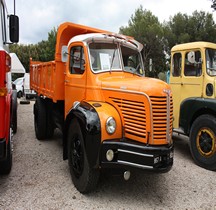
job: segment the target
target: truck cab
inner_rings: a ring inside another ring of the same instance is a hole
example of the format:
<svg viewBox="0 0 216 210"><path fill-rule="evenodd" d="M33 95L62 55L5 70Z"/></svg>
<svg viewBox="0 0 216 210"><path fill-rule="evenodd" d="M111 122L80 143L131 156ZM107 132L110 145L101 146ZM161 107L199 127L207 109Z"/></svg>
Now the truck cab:
<svg viewBox="0 0 216 210"><path fill-rule="evenodd" d="M16 133L17 127L17 97L16 91L13 91L12 88L11 71L10 73L11 65L11 59L8 48L8 44L14 42L18 42L19 23L17 15L8 15L7 12L6 4L4 0L0 0L0 14L1 12L0 19L0 174L7 174L11 171L12 163L12 134ZM9 23L9 28L7 27Z"/></svg>
<svg viewBox="0 0 216 210"><path fill-rule="evenodd" d="M189 136L189 141L191 153L193 158L198 165L207 169L214 170L216 169L216 99L216 44L205 42L194 42L177 45L172 48L171 53L172 57L171 61L170 84L173 92L174 120L173 124L174 128L174 131L182 133Z"/></svg>

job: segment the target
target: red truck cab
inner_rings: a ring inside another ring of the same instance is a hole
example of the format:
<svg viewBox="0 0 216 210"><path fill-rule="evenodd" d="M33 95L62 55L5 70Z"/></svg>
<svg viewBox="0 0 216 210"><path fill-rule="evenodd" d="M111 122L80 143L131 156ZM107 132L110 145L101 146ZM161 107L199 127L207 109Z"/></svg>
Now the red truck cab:
<svg viewBox="0 0 216 210"><path fill-rule="evenodd" d="M9 16L10 42L18 42L18 31L19 33L18 24L19 21L17 16L13 15L7 16L6 2L2 0L0 5L1 9L0 34L0 174L7 174L11 171L12 161L12 133L16 133L17 127L17 104L16 91L12 90L10 69L11 67L11 59L9 53L8 46L8 35L7 20Z"/></svg>

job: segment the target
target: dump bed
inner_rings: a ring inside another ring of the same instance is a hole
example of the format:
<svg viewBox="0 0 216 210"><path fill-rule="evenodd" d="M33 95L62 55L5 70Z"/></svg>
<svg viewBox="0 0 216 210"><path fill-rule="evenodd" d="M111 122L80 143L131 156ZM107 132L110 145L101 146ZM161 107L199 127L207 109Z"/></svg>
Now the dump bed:
<svg viewBox="0 0 216 210"><path fill-rule="evenodd" d="M58 29L57 35L56 46L55 57L55 61L46 62L34 61L30 60L30 87L37 92L38 95L42 95L47 97L51 99L55 102L59 100L64 100L64 86L65 64L61 60L61 52L62 46L67 45L70 39L75 36L78 35L90 33L111 33L106 31L98 29L80 25L72 23L67 22L60 25Z"/></svg>

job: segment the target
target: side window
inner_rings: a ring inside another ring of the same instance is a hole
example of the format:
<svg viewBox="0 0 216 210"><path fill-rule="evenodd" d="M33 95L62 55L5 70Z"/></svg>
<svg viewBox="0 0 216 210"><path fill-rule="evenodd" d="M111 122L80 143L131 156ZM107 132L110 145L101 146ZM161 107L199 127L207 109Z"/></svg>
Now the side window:
<svg viewBox="0 0 216 210"><path fill-rule="evenodd" d="M186 76L193 76L197 77L201 75L202 73L202 67L201 56L201 52L197 50L198 51L191 51L186 53L185 55L185 59L184 74Z"/></svg>
<svg viewBox="0 0 216 210"><path fill-rule="evenodd" d="M179 77L181 74L181 68L182 70L181 66L182 58L181 53L176 53L173 55L172 68L172 73L173 77Z"/></svg>
<svg viewBox="0 0 216 210"><path fill-rule="evenodd" d="M70 73L73 74L83 74L85 69L84 64L85 64L85 60L83 47L79 46L75 46L77 47L72 47L70 51Z"/></svg>

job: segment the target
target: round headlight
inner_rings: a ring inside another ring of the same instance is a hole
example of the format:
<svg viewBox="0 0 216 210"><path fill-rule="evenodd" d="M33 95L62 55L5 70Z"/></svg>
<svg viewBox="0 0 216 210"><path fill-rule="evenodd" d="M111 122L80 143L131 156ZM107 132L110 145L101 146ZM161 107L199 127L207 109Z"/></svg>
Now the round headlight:
<svg viewBox="0 0 216 210"><path fill-rule="evenodd" d="M107 133L112 134L115 132L116 128L116 122L114 118L113 117L109 117L106 122L106 129Z"/></svg>

